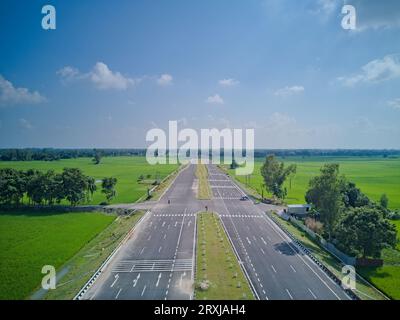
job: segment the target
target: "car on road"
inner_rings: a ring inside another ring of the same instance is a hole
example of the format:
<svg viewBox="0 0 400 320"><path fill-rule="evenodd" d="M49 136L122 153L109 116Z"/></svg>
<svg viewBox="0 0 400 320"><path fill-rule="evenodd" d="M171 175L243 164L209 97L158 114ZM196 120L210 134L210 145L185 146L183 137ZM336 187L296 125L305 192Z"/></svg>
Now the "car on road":
<svg viewBox="0 0 400 320"><path fill-rule="evenodd" d="M242 196L240 199L241 201L245 201L249 200L248 196Z"/></svg>

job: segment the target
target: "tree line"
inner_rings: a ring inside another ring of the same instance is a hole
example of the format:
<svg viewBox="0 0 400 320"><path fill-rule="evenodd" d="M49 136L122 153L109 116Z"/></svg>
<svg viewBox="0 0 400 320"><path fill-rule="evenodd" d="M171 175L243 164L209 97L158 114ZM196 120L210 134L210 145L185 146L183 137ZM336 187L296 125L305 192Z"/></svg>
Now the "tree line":
<svg viewBox="0 0 400 320"><path fill-rule="evenodd" d="M385 193L381 197L379 203L372 201L352 182L347 180L344 175L340 175L339 164L325 164L320 170L320 174L310 179L308 189L305 195L306 202L313 205L313 218L321 222L320 227L316 231L333 243L340 249L350 255L379 258L384 248L395 247L397 242L395 226L388 219L390 212L388 208L389 200ZM284 183L289 176L296 173L296 166L292 165L285 167L284 163L278 161L274 155L269 155L261 168L261 173L266 188L274 197L283 200L287 193Z"/></svg>
<svg viewBox="0 0 400 320"><path fill-rule="evenodd" d="M36 205L50 205L59 204L64 200L68 201L71 205L76 205L90 202L97 189L95 178L85 175L79 168L64 168L61 173L55 173L52 169L46 172L30 169L26 171L8 168L0 169L0 204L7 205L14 205L18 206L23 204ZM116 195L115 187L117 183L117 178L104 178L102 181L102 193L104 193L109 203Z"/></svg>
<svg viewBox="0 0 400 320"><path fill-rule="evenodd" d="M93 157L96 159L99 155L107 157L118 156L133 156L137 155L144 156L147 150L143 148L133 149L66 149L44 148L27 148L21 149L13 148L11 149L0 149L0 161L32 161L36 160L45 161L53 161L63 159L70 159L84 157ZM255 158L263 158L270 154L274 154L280 157L289 157L294 156L301 157L324 156L377 156L386 158L389 157L396 157L400 156L400 150L364 150L360 149L348 150L335 149L331 150L315 149L281 149L277 150L265 149L256 149L254 153ZM220 150L222 159L224 155L224 150ZM212 152L210 149L210 156Z"/></svg>

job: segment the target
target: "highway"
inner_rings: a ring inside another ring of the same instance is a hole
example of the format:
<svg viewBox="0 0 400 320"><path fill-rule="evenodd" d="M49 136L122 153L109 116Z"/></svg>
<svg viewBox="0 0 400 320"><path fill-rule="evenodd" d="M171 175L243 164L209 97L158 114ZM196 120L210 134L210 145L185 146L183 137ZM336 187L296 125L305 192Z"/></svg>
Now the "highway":
<svg viewBox="0 0 400 320"><path fill-rule="evenodd" d="M200 210L199 204L196 200L196 195L194 187L194 174L195 166L189 166L180 173L160 200L138 225L130 238L124 243L93 285L84 295L83 299L115 300L134 299L162 300L167 299L179 300L192 299L193 292L195 229L196 223L195 213Z"/></svg>
<svg viewBox="0 0 400 320"><path fill-rule="evenodd" d="M322 271L311 259L307 257L263 211L264 207L254 204L251 200L243 201L239 199L245 194L227 175L214 165L208 165L209 181L213 196L212 200L202 201L196 199L195 165L190 165L181 171L164 194L137 226L131 236L120 248L91 287L87 290L82 299L119 300L123 299L178 300L193 299L194 286L196 213L203 211L206 205L212 211L218 213L236 254L257 299L286 300L292 299L311 300L324 300L349 299L345 292Z"/></svg>

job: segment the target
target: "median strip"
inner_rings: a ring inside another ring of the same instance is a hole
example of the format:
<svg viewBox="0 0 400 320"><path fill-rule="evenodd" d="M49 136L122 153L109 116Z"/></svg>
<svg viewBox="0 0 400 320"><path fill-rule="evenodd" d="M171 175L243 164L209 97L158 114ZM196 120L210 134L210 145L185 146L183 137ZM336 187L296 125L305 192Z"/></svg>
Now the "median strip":
<svg viewBox="0 0 400 320"><path fill-rule="evenodd" d="M247 281L242 271L222 226L219 217L213 213L199 213L197 219L197 250L195 292L195 296L197 300L210 300L214 299L221 300L252 300L254 297Z"/></svg>

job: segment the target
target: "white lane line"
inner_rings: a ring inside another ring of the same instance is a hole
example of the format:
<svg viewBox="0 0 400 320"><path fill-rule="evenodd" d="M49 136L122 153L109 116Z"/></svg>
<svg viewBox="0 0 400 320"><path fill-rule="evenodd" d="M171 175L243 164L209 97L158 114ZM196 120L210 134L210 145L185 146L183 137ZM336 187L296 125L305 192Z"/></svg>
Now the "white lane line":
<svg viewBox="0 0 400 320"><path fill-rule="evenodd" d="M145 248L146 247L143 247L140 252L140 256L142 254Z"/></svg>
<svg viewBox="0 0 400 320"><path fill-rule="evenodd" d="M118 299L118 297L122 290L122 288L120 288L116 296L115 295L115 299Z"/></svg>
<svg viewBox="0 0 400 320"><path fill-rule="evenodd" d="M262 242L266 245L267 245L267 244L263 237L261 237Z"/></svg>
<svg viewBox="0 0 400 320"><path fill-rule="evenodd" d="M162 249L162 246L160 246L158 252L160 253Z"/></svg>
<svg viewBox="0 0 400 320"><path fill-rule="evenodd" d="M296 273L296 270L295 269L291 264L290 267L293 271L294 272Z"/></svg>
<svg viewBox="0 0 400 320"><path fill-rule="evenodd" d="M151 235L150 235L147 240L149 240L147 241L151 240Z"/></svg>
<svg viewBox="0 0 400 320"><path fill-rule="evenodd" d="M143 296L146 289L147 285L145 285L142 291L141 296Z"/></svg>
<svg viewBox="0 0 400 320"><path fill-rule="evenodd" d="M263 249L261 248L260 247L261 252L265 255L265 253Z"/></svg>
<svg viewBox="0 0 400 320"><path fill-rule="evenodd" d="M156 283L156 287L158 287L159 282L160 284L161 275L161 271L159 275L158 276L158 278Z"/></svg>
<svg viewBox="0 0 400 320"><path fill-rule="evenodd" d="M166 223L165 221L162 223L162 227L164 227Z"/></svg>
<svg viewBox="0 0 400 320"><path fill-rule="evenodd" d="M136 286L138 281L140 278L140 272L137 277L135 277L137 278L133 280L133 287L135 287Z"/></svg>
<svg viewBox="0 0 400 320"><path fill-rule="evenodd" d="M284 234L283 230L278 226L271 220L265 216L264 217L265 221L271 226L275 233L285 241L300 260L315 274L318 278L333 294L338 300L342 300L341 299L334 291L309 264L304 260L302 256L298 254L297 247L294 246L290 241L291 241L289 237L288 236ZM332 279L330 279L325 273L324 275L334 284L335 284ZM309 258L311 263L312 263L310 258Z"/></svg>
<svg viewBox="0 0 400 320"><path fill-rule="evenodd" d="M293 299L293 298L289 290L287 288L286 291L289 296L292 301Z"/></svg>
<svg viewBox="0 0 400 320"><path fill-rule="evenodd" d="M111 285L110 287L112 288L118 280L119 278L119 274L116 274L114 278L115 278L115 279Z"/></svg>
<svg viewBox="0 0 400 320"><path fill-rule="evenodd" d="M316 296L310 288L308 288L309 291L315 300L316 299L318 298Z"/></svg>
<svg viewBox="0 0 400 320"><path fill-rule="evenodd" d="M165 233L163 239L165 240L166 239L166 235Z"/></svg>
<svg viewBox="0 0 400 320"><path fill-rule="evenodd" d="M276 273L277 273L277 272L273 265L271 265L272 270Z"/></svg>
<svg viewBox="0 0 400 320"><path fill-rule="evenodd" d="M177 227L177 225L178 221L175 222L175 227Z"/></svg>
<svg viewBox="0 0 400 320"><path fill-rule="evenodd" d="M246 239L249 245L251 245L251 242L247 236Z"/></svg>

